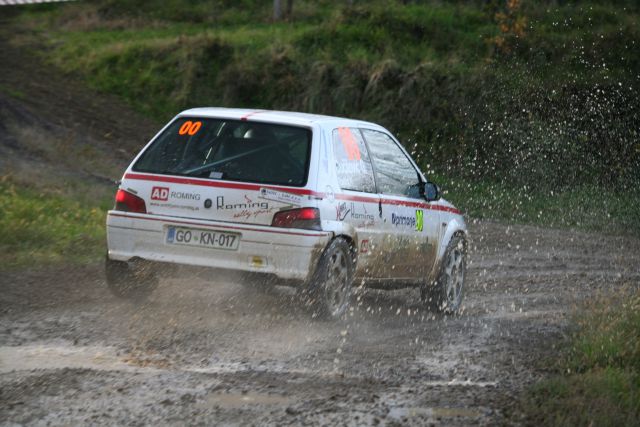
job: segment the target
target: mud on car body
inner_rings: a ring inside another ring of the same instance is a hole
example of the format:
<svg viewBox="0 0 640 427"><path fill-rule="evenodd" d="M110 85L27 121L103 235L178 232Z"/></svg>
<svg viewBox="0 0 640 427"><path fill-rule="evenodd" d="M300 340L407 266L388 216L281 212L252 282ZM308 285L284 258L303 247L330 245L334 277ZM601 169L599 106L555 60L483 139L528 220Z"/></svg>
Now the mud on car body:
<svg viewBox="0 0 640 427"><path fill-rule="evenodd" d="M106 262L107 283L116 295L127 297L144 295L153 289L158 279L158 263L190 265L266 274L296 285L319 313L337 317L346 311L354 283L377 287L420 286L422 299L436 310L454 312L461 304L464 281L467 228L459 211L440 197L437 186L428 181L398 142L384 127L364 121L299 113L212 108L182 111L153 138L126 170L117 193L115 206L107 216L108 252Z"/></svg>

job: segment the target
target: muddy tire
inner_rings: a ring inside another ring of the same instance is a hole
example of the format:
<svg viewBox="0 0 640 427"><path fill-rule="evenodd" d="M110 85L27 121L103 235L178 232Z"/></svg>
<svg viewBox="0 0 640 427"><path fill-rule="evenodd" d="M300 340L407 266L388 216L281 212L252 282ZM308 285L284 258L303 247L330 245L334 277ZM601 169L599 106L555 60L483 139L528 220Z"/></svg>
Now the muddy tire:
<svg viewBox="0 0 640 427"><path fill-rule="evenodd" d="M329 245L320 258L317 268L311 281L303 294L308 305L312 307L314 316L325 318L338 318L344 315L348 308L352 291L352 285L354 269L354 258L349 244L344 238L336 238Z"/></svg>
<svg viewBox="0 0 640 427"><path fill-rule="evenodd" d="M448 245L442 260L440 271L435 283L423 285L421 289L421 298L431 311L435 312L451 314L455 313L459 308L462 302L466 272L466 242L463 236L457 235L452 238Z"/></svg>
<svg viewBox="0 0 640 427"><path fill-rule="evenodd" d="M112 260L106 257L105 262L105 273L107 285L112 294L119 298L125 299L140 300L145 298L151 294L158 284L158 277L149 265L139 261L124 262Z"/></svg>

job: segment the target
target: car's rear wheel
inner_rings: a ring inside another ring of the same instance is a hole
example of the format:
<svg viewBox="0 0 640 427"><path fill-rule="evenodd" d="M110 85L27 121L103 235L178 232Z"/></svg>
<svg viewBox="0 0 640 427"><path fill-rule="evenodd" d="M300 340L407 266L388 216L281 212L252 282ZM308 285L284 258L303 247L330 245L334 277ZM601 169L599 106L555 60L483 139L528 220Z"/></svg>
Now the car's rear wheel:
<svg viewBox="0 0 640 427"><path fill-rule="evenodd" d="M450 240L442 260L441 269L435 283L431 284L425 283L421 289L421 295L422 299L433 312L455 313L459 308L463 300L464 283L466 272L466 243L463 236L457 235Z"/></svg>
<svg viewBox="0 0 640 427"><path fill-rule="evenodd" d="M314 310L314 314L322 317L337 318L343 315L348 308L352 291L352 286L354 267L354 258L349 244L344 238L335 238L321 256L318 266L312 280L307 289L307 297Z"/></svg>
<svg viewBox="0 0 640 427"><path fill-rule="evenodd" d="M120 298L137 300L142 299L151 294L158 284L158 278L151 265L142 261L120 261L112 260L106 257L105 264L105 272L107 285L112 294Z"/></svg>

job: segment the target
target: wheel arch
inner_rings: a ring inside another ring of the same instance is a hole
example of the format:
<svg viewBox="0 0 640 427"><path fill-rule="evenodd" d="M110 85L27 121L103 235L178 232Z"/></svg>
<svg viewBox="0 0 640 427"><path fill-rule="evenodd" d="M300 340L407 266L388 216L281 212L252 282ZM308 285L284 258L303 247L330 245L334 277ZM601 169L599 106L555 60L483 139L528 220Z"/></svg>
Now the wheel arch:
<svg viewBox="0 0 640 427"><path fill-rule="evenodd" d="M449 243L454 237L458 236L462 236L464 239L465 249L468 244L468 232L465 224L463 220L456 218L449 221L443 234L439 248L437 256L438 264L442 259Z"/></svg>
<svg viewBox="0 0 640 427"><path fill-rule="evenodd" d="M341 238L347 241L350 247L351 253L355 260L357 260L358 250L358 234L356 230L352 225L345 222L337 221L328 221L326 225L322 228L331 232L333 236L326 245L323 251L324 252L336 238Z"/></svg>

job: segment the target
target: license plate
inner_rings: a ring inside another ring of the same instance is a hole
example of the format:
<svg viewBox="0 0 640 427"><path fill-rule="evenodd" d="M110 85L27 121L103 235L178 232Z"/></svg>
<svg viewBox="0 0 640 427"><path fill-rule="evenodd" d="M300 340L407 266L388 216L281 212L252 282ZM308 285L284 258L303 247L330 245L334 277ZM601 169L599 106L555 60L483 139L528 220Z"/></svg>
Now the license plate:
<svg viewBox="0 0 640 427"><path fill-rule="evenodd" d="M233 250L237 250L240 239L240 235L236 233L229 233L212 230L207 230L178 227L168 227L166 240L167 244L171 244L211 248L216 249Z"/></svg>

